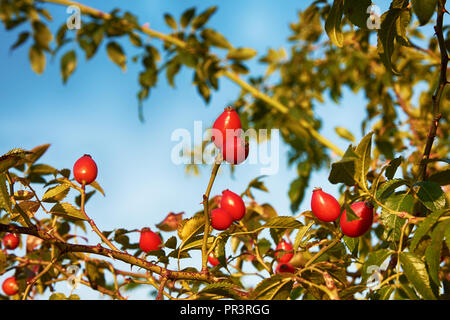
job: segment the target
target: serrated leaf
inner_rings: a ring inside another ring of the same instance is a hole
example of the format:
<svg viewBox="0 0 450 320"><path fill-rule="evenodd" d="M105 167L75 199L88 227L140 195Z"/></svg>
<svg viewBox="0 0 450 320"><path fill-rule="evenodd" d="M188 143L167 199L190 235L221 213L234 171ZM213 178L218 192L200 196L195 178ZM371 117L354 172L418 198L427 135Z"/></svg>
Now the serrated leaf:
<svg viewBox="0 0 450 320"><path fill-rule="evenodd" d="M443 191L439 185L433 182L427 181L422 181L415 184L419 187L416 194L418 198L424 206L433 211L439 210L445 208L446 204L446 200L445 195Z"/></svg>
<svg viewBox="0 0 450 320"><path fill-rule="evenodd" d="M437 210L439 211L435 211L430 214L418 225L410 244L410 251L414 251L422 238L430 231L437 222L442 215L447 211L445 210Z"/></svg>
<svg viewBox="0 0 450 320"><path fill-rule="evenodd" d="M392 255L393 251L386 249L382 249L375 251L368 254L367 258L364 263L363 266L361 273L362 278L360 282L366 284L367 279L373 274L375 270L373 269L378 268L380 269L378 270L383 270L382 266L385 261Z"/></svg>
<svg viewBox="0 0 450 320"><path fill-rule="evenodd" d="M49 50L49 44L52 40L53 39L53 35L50 30L45 24L38 20L36 20L32 22L33 32L33 36L35 40L37 46L46 50Z"/></svg>
<svg viewBox="0 0 450 320"><path fill-rule="evenodd" d="M379 200L383 200L390 196L397 188L404 185L408 185L409 183L407 180L403 179L391 179L393 180L386 181L381 184L376 191L376 198Z"/></svg>
<svg viewBox="0 0 450 320"><path fill-rule="evenodd" d="M390 241L400 241L401 229L406 221L406 219L401 218L395 214L391 213L386 209L382 208L381 215L381 219L383 223L384 227L384 231L383 236L385 240ZM414 198L410 194L404 193L399 194L395 194L388 197L385 203L385 206L394 211L400 212L404 211L410 213L412 212L414 204Z"/></svg>
<svg viewBox="0 0 450 320"><path fill-rule="evenodd" d="M356 237L352 237L344 236L343 239L347 247L352 254L352 255L356 255L356 254L358 247L359 241L359 237L355 238Z"/></svg>
<svg viewBox="0 0 450 320"><path fill-rule="evenodd" d="M53 203L61 201L66 197L70 190L70 186L66 184L61 184L54 187L49 188L45 193L42 198L42 201L45 202Z"/></svg>
<svg viewBox="0 0 450 320"><path fill-rule="evenodd" d="M435 300L436 298L430 286L430 282L429 278L425 264L419 257L414 254L410 252L401 252L399 256L400 262L405 274L409 281L413 284L415 288L418 292L424 299L431 300Z"/></svg>
<svg viewBox="0 0 450 320"><path fill-rule="evenodd" d="M26 155L30 153L30 152L20 149L12 149L7 153L1 156L0 159L0 173L2 173L13 167L17 166L18 165L25 159Z"/></svg>
<svg viewBox="0 0 450 320"><path fill-rule="evenodd" d="M414 12L418 18L421 26L422 26L428 23L434 13L435 13L438 1L439 0L412 0L412 5Z"/></svg>
<svg viewBox="0 0 450 320"><path fill-rule="evenodd" d="M208 293L209 294L213 294L237 300L242 300L241 296L237 293L235 289L236 285L226 282L220 282L218 283L214 283L206 285L198 294L200 295Z"/></svg>
<svg viewBox="0 0 450 320"><path fill-rule="evenodd" d="M290 292L292 288L293 281L287 278L282 275L274 275L269 278L262 280L256 287L252 293L250 300L284 300L288 297Z"/></svg>
<svg viewBox="0 0 450 320"><path fill-rule="evenodd" d="M305 226L301 226L298 231L296 235L296 236L293 247L294 251L297 251L303 239L314 223L315 222L310 222L309 224Z"/></svg>
<svg viewBox="0 0 450 320"><path fill-rule="evenodd" d="M77 209L69 203L59 203L55 205L50 209L50 213L58 216L62 216L68 219L79 220L87 220L87 218L83 215L81 211Z"/></svg>
<svg viewBox="0 0 450 320"><path fill-rule="evenodd" d="M11 213L12 209L12 205L9 193L7 188L6 181L6 174L2 173L1 175L0 173L0 209L2 209L9 213Z"/></svg>
<svg viewBox="0 0 450 320"><path fill-rule="evenodd" d="M397 75L398 73L393 66L391 61L394 50L394 40L397 34L397 30L396 26L397 20L401 14L402 10L398 8L393 8L384 13L381 17L381 26L378 32L378 39L377 50L379 54L381 59L387 70Z"/></svg>
<svg viewBox="0 0 450 320"><path fill-rule="evenodd" d="M303 225L301 222L292 217L288 216L278 216L268 220L262 227L265 228L279 228L292 229L296 229L302 227Z"/></svg>
<svg viewBox="0 0 450 320"><path fill-rule="evenodd" d="M435 182L436 183L441 186L445 186L450 184L450 169L445 169L447 170L440 171L433 174L429 176L427 181Z"/></svg>
<svg viewBox="0 0 450 320"><path fill-rule="evenodd" d="M117 65L123 70L121 71L126 71L126 56L121 46L116 42L112 41L107 44L106 48L108 56L112 62L113 62Z"/></svg>
<svg viewBox="0 0 450 320"><path fill-rule="evenodd" d="M371 148L372 138L373 132L370 133L363 137L360 142L356 148L355 153L359 155L360 161L355 161L356 170L356 174L359 175L359 181L366 185L366 177L368 172L370 168L371 158Z"/></svg>
<svg viewBox="0 0 450 320"><path fill-rule="evenodd" d="M445 222L438 224L434 229L431 235L431 243L427 248L425 253L426 263L428 267L430 277L437 286L440 286L439 273L441 255L442 245L445 235L445 231L450 225L450 221L445 221Z"/></svg>
<svg viewBox="0 0 450 320"><path fill-rule="evenodd" d="M201 215L196 215L191 218L185 219L180 222L177 232L180 239L184 242L188 240L191 237L199 233L203 230L204 222L204 217Z"/></svg>
<svg viewBox="0 0 450 320"><path fill-rule="evenodd" d="M329 38L332 42L334 44L338 47L343 47L343 38L344 40L343 34L341 28L342 17L344 12L344 0L335 0L330 10L327 18L325 22L325 29L327 33Z"/></svg>
<svg viewBox="0 0 450 320"><path fill-rule="evenodd" d="M22 226L27 226L19 210L20 210L28 216L28 218L32 218L40 207L39 203L35 201L29 201L25 200L20 202L14 207L11 216L11 220L19 222Z"/></svg>

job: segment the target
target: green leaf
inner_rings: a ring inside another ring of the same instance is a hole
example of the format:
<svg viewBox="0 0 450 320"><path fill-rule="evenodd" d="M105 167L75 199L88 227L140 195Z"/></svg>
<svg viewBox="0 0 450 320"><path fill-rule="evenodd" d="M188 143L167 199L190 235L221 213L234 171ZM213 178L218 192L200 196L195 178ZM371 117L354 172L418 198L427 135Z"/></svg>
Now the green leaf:
<svg viewBox="0 0 450 320"><path fill-rule="evenodd" d="M342 17L344 12L344 0L335 0L331 8L327 18L325 22L325 29L327 33L329 38L332 42L334 44L338 47L343 47L343 39L344 39L341 28Z"/></svg>
<svg viewBox="0 0 450 320"><path fill-rule="evenodd" d="M172 249L175 249L177 244L177 238L174 236L170 237L165 243L165 247Z"/></svg>
<svg viewBox="0 0 450 320"><path fill-rule="evenodd" d="M297 251L301 244L303 239L314 223L315 222L310 222L308 225L299 227L299 229L296 235L296 236L293 247L294 251Z"/></svg>
<svg viewBox="0 0 450 320"><path fill-rule="evenodd" d="M49 300L65 300L67 299L65 295L66 294L60 293L53 293L49 298Z"/></svg>
<svg viewBox="0 0 450 320"><path fill-rule="evenodd" d="M221 282L217 283L214 283L206 285L198 294L200 295L205 294L212 294L229 298L236 300L242 300L241 296L237 293L235 289L236 285L233 284L228 282Z"/></svg>
<svg viewBox="0 0 450 320"><path fill-rule="evenodd" d="M343 127L335 127L335 132L341 137L351 142L355 142L355 139L353 134L347 129Z"/></svg>
<svg viewBox="0 0 450 320"><path fill-rule="evenodd" d="M214 249L214 255L218 260L221 266L227 267L226 255L225 250L225 246L227 238L221 238L217 243L217 244Z"/></svg>
<svg viewBox="0 0 450 320"><path fill-rule="evenodd" d="M45 175L56 174L58 170L54 168L51 166L43 164L35 164L30 167L30 173L36 174L39 175Z"/></svg>
<svg viewBox="0 0 450 320"><path fill-rule="evenodd" d="M278 216L268 220L262 227L267 228L278 228L293 229L297 229L303 226L303 224L294 218L289 216Z"/></svg>
<svg viewBox="0 0 450 320"><path fill-rule="evenodd" d="M200 215L195 215L191 218L185 219L180 222L178 229L178 235L180 239L184 242L188 240L190 238L199 233L203 230L204 223L204 219L203 215L198 214Z"/></svg>
<svg viewBox="0 0 450 320"><path fill-rule="evenodd" d="M0 177L0 209L4 209L7 213L11 213L12 211L12 205L9 193L7 188L6 181L6 174L1 172Z"/></svg>
<svg viewBox="0 0 450 320"><path fill-rule="evenodd" d="M440 171L433 174L429 176L427 181L435 182L436 183L441 186L449 185L450 183L450 169L445 169L447 170Z"/></svg>
<svg viewBox="0 0 450 320"><path fill-rule="evenodd" d="M365 136L364 136L356 148L355 153L359 155L360 161L355 161L356 169L356 174L359 175L359 181L365 185L366 183L366 177L368 172L370 168L371 158L371 148L372 138L373 132L371 132Z"/></svg>
<svg viewBox="0 0 450 320"><path fill-rule="evenodd" d="M62 216L68 219L75 220L87 220L87 218L83 215L81 211L77 209L69 203L59 203L55 205L50 209L50 213L58 216Z"/></svg>
<svg viewBox="0 0 450 320"><path fill-rule="evenodd" d="M343 183L348 186L354 186L356 181L359 181L357 174L356 167L356 163L360 161L359 155L355 153L355 151L351 145L350 145L346 151L344 155L340 161L335 162L332 164L330 174L328 179L331 183L335 184L339 183Z"/></svg>
<svg viewBox="0 0 450 320"><path fill-rule="evenodd" d="M43 50L38 48L38 47L34 45L30 47L29 54L29 58L31 65L33 71L38 74L42 74L45 69L46 62L46 58L44 53Z"/></svg>
<svg viewBox="0 0 450 320"><path fill-rule="evenodd" d="M74 71L76 67L77 63L77 59L76 54L74 50L70 50L61 58L60 65L61 74L63 81L65 84L67 80Z"/></svg>
<svg viewBox="0 0 450 320"><path fill-rule="evenodd" d="M405 274L409 281L413 284L415 288L418 292L424 299L431 300L435 300L436 298L430 286L430 282L425 263L417 256L410 252L401 252L399 258L403 269Z"/></svg>
<svg viewBox="0 0 450 320"><path fill-rule="evenodd" d="M13 50L17 48L23 44L29 38L30 34L29 32L24 31L19 34L18 38L15 43L11 46L10 50Z"/></svg>
<svg viewBox="0 0 450 320"><path fill-rule="evenodd" d="M431 243L427 248L425 253L426 261L428 268L430 277L437 286L440 286L439 273L442 245L445 235L445 231L450 225L450 221L446 221L439 224L435 227L431 235Z"/></svg>
<svg viewBox="0 0 450 320"><path fill-rule="evenodd" d="M104 269L102 268L101 267L99 263L92 261L88 260L85 264L86 268L86 271L89 282L94 290L100 285L100 286L104 287L106 282L105 280ZM102 263L103 261L99 262Z"/></svg>
<svg viewBox="0 0 450 320"><path fill-rule="evenodd" d="M214 14L217 9L217 6L213 6L203 11L200 15L196 16L192 22L192 27L194 30L203 27L207 22L211 16L213 14Z"/></svg>
<svg viewBox="0 0 450 320"><path fill-rule="evenodd" d="M383 182L376 192L376 198L383 201L388 197L399 187L404 185L408 185L409 183L407 180L403 179L394 179Z"/></svg>
<svg viewBox="0 0 450 320"><path fill-rule="evenodd" d="M227 59L242 60L247 60L252 58L256 56L257 55L257 51L251 48L233 48L231 49L230 49L226 57Z"/></svg>
<svg viewBox="0 0 450 320"><path fill-rule="evenodd" d="M379 249L381 250L374 251L369 253L363 265L361 276L362 276L361 283L366 284L367 279L373 274L374 270L371 270L375 267L379 267L381 271L383 263L386 261L387 257L388 258L392 255L393 251L386 249Z"/></svg>
<svg viewBox="0 0 450 320"><path fill-rule="evenodd" d="M439 210L445 208L446 204L446 200L445 195L443 191L439 185L433 182L427 181L422 181L415 184L420 187L417 191L417 196L420 201L424 206L433 211Z"/></svg>
<svg viewBox="0 0 450 320"><path fill-rule="evenodd" d="M108 57L109 57L111 61L118 65L122 70L122 71L126 71L126 56L121 46L116 42L113 41L108 43L106 48L107 50Z"/></svg>
<svg viewBox="0 0 450 320"><path fill-rule="evenodd" d="M69 192L70 188L70 186L66 184L61 184L54 187L49 188L45 193L42 198L42 201L45 202L53 203L61 201L66 197Z"/></svg>
<svg viewBox="0 0 450 320"><path fill-rule="evenodd" d="M38 20L36 20L32 22L33 32L33 36L35 40L36 45L40 48L44 49L45 50L49 50L49 43L53 40L53 36L50 30L45 24Z"/></svg>
<svg viewBox="0 0 450 320"><path fill-rule="evenodd" d="M436 10L438 0L412 0L412 5L414 12L417 16L419 20L421 26L427 24Z"/></svg>
<svg viewBox="0 0 450 320"><path fill-rule="evenodd" d="M385 240L390 241L394 241L396 242L400 240L401 232L402 227L406 221L406 219L401 218L394 214L383 208L382 207L381 215L381 219L384 226L384 231L383 236ZM404 211L410 213L412 212L414 204L414 199L411 194L403 193L398 194L394 194L387 198L385 202L385 206L394 211L400 212Z"/></svg>
<svg viewBox="0 0 450 320"><path fill-rule="evenodd" d="M192 7L183 12L181 17L180 22L182 28L186 28L189 24L194 16L196 11L195 7Z"/></svg>
<svg viewBox="0 0 450 320"><path fill-rule="evenodd" d="M175 31L178 28L176 20L175 20L171 14L167 13L164 14L164 19L167 25Z"/></svg>
<svg viewBox="0 0 450 320"><path fill-rule="evenodd" d="M397 75L399 75L392 64L391 59L392 55L394 51L394 40L397 34L397 20L401 14L402 10L398 8L393 8L384 13L381 17L381 27L378 31L378 42L377 49L381 59L387 70Z"/></svg>
<svg viewBox="0 0 450 320"><path fill-rule="evenodd" d="M390 161L390 162L386 169L385 174L386 178L390 179L389 180L393 179L398 167L399 167L403 160L404 159L400 156Z"/></svg>
<svg viewBox="0 0 450 320"><path fill-rule="evenodd" d="M410 251L414 251L422 238L430 231L437 222L442 215L447 211L445 210L437 210L439 211L435 211L430 214L418 225L410 244Z"/></svg>
<svg viewBox="0 0 450 320"><path fill-rule="evenodd" d="M228 41L223 35L216 31L212 29L207 28L203 30L202 29L201 35L203 39L207 41L212 45L221 48L227 49L231 49L232 47L230 43Z"/></svg>
<svg viewBox="0 0 450 320"><path fill-rule="evenodd" d="M372 2L371 0L344 0L344 13L346 17L350 20L350 22L362 29L367 29L367 21L371 15L367 12Z"/></svg>
<svg viewBox="0 0 450 320"><path fill-rule="evenodd" d="M359 237L356 238L352 237L344 236L343 239L349 250L352 254L352 255L356 255L358 247L359 241Z"/></svg>
<svg viewBox="0 0 450 320"><path fill-rule="evenodd" d="M100 185L97 181L95 181L93 182L89 185L98 191L104 196L105 196L105 192L104 191Z"/></svg>
<svg viewBox="0 0 450 320"><path fill-rule="evenodd" d="M293 281L288 278L286 278L282 275L277 274L263 280L256 286L250 297L251 300L286 300L292 288Z"/></svg>

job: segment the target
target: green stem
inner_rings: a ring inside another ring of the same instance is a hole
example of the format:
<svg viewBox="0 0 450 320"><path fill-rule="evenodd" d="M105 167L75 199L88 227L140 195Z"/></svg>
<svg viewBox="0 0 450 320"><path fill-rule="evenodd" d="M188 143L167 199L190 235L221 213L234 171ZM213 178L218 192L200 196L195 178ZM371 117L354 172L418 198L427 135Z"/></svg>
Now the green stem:
<svg viewBox="0 0 450 320"><path fill-rule="evenodd" d="M210 230L210 218L208 205L210 193L215 179L221 163L220 161L216 161L213 167L208 185L205 193L203 196L204 218L205 224L204 229L204 233L202 245L202 272L207 272L208 250L207 244Z"/></svg>
<svg viewBox="0 0 450 320"><path fill-rule="evenodd" d="M121 251L113 245L98 228L93 220L89 218L85 211L85 204L86 198L85 187L84 183L81 188L81 201L80 210L91 226L93 230L102 240L104 242L113 250L117 251Z"/></svg>

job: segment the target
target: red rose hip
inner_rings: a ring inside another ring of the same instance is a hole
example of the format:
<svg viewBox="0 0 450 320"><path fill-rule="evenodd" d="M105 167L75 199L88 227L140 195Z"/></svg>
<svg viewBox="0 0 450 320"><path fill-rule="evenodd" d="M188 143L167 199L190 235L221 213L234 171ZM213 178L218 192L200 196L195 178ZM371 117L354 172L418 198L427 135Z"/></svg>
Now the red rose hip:
<svg viewBox="0 0 450 320"><path fill-rule="evenodd" d="M350 221L347 220L347 214L345 209L341 215L340 222L340 227L344 235L355 238L361 236L367 232L371 226L373 222L373 205L369 202L365 202L361 201L359 202L353 203L350 207L359 219Z"/></svg>
<svg viewBox="0 0 450 320"><path fill-rule="evenodd" d="M221 208L217 208L211 211L211 224L214 229L219 230L226 230L232 224L233 220L233 219L230 213L229 213L225 210Z"/></svg>
<svg viewBox="0 0 450 320"><path fill-rule="evenodd" d="M75 163L73 169L73 173L76 181L81 184L89 184L95 181L98 171L97 165L90 155L85 154L85 155L78 159Z"/></svg>
<svg viewBox="0 0 450 320"><path fill-rule="evenodd" d="M222 195L220 203L220 208L221 208L229 212L235 222L241 219L242 219L245 214L246 210L245 204L241 197L237 194L227 189L222 192Z"/></svg>
<svg viewBox="0 0 450 320"><path fill-rule="evenodd" d="M242 129L241 122L239 117L236 111L230 106L229 106L224 109L224 111L215 121L213 125L213 129L212 140L216 146L221 149L223 145L226 145L226 141L227 133L232 136L238 134L237 130Z"/></svg>
<svg viewBox="0 0 450 320"><path fill-rule="evenodd" d="M141 230L140 240L139 241L139 245L140 249L146 253L150 252L151 251L159 250L162 244L162 243L161 239L158 234L152 231L148 228L146 227Z"/></svg>
<svg viewBox="0 0 450 320"><path fill-rule="evenodd" d="M8 249L13 250L17 248L19 244L19 237L13 234L8 234L4 236L3 240L3 244L6 249Z"/></svg>
<svg viewBox="0 0 450 320"><path fill-rule="evenodd" d="M211 252L208 257L208 260L209 262L213 267L218 265L219 264L219 260L215 257L213 253Z"/></svg>
<svg viewBox="0 0 450 320"><path fill-rule="evenodd" d="M226 141L226 142L222 150L223 159L227 162L235 165L239 164L243 162L247 159L249 152L249 144L243 138L239 137L233 137L232 141Z"/></svg>
<svg viewBox="0 0 450 320"><path fill-rule="evenodd" d="M16 281L15 277L10 277L6 279L5 280L2 285L2 289L5 294L9 296L11 296L17 294L19 290L19 287Z"/></svg>
<svg viewBox="0 0 450 320"><path fill-rule="evenodd" d="M276 251L275 256L276 258L279 263L286 263L290 261L293 256L293 245L288 242L284 240L283 240L277 245L276 250L281 250L277 252ZM284 251L288 251L289 252L284 252Z"/></svg>
<svg viewBox="0 0 450 320"><path fill-rule="evenodd" d="M331 195L325 192L320 188L315 188L311 200L311 209L316 218L324 222L331 222L336 220L339 216L341 208L337 200Z"/></svg>

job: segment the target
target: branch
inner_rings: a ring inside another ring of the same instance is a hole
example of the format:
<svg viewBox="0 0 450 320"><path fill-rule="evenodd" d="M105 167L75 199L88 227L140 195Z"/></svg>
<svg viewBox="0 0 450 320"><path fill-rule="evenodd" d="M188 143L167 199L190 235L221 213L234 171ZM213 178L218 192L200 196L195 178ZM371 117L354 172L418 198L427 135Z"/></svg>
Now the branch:
<svg viewBox="0 0 450 320"><path fill-rule="evenodd" d="M441 58L440 69L439 84L432 98L433 108L433 119L429 129L428 137L420 166L419 174L422 181L427 179L427 166L434 140L440 120L442 116L440 113L440 103L445 86L448 84L447 77L447 68L449 59L446 48L444 35L443 34L443 18L446 11L445 6L446 0L440 0L438 3L438 12L436 24L434 28L436 36L438 41Z"/></svg>
<svg viewBox="0 0 450 320"><path fill-rule="evenodd" d="M275 99L260 91L259 90L243 80L236 74L227 70L223 70L220 74L237 84L243 89L249 92L255 98L262 100L279 112L289 117L289 108L284 105ZM111 19L111 15L74 1L66 0L37 0L41 2L47 2L67 6L77 6L83 14L87 14L105 20ZM176 37L159 32L142 26L137 29L141 32L155 38L162 40L169 44L172 44L181 49L188 49L187 43ZM317 132L310 123L305 120L301 120L298 124L306 129L311 135L314 138L325 147L328 148L341 156L345 153L342 150ZM122 20L123 25L135 28L126 21Z"/></svg>
<svg viewBox="0 0 450 320"><path fill-rule="evenodd" d="M75 253L79 252L95 254L114 259L133 265L158 274L165 274L168 279L177 280L195 280L210 283L215 283L223 280L208 274L199 272L177 271L169 270L143 259L135 257L127 253L113 250L103 247L99 243L97 246L85 245L71 244L59 241L59 240L43 231L28 227L22 227L14 225L0 224L0 232L8 232L33 235L34 236L40 238L49 244L57 246L61 250L61 254L68 253Z"/></svg>

